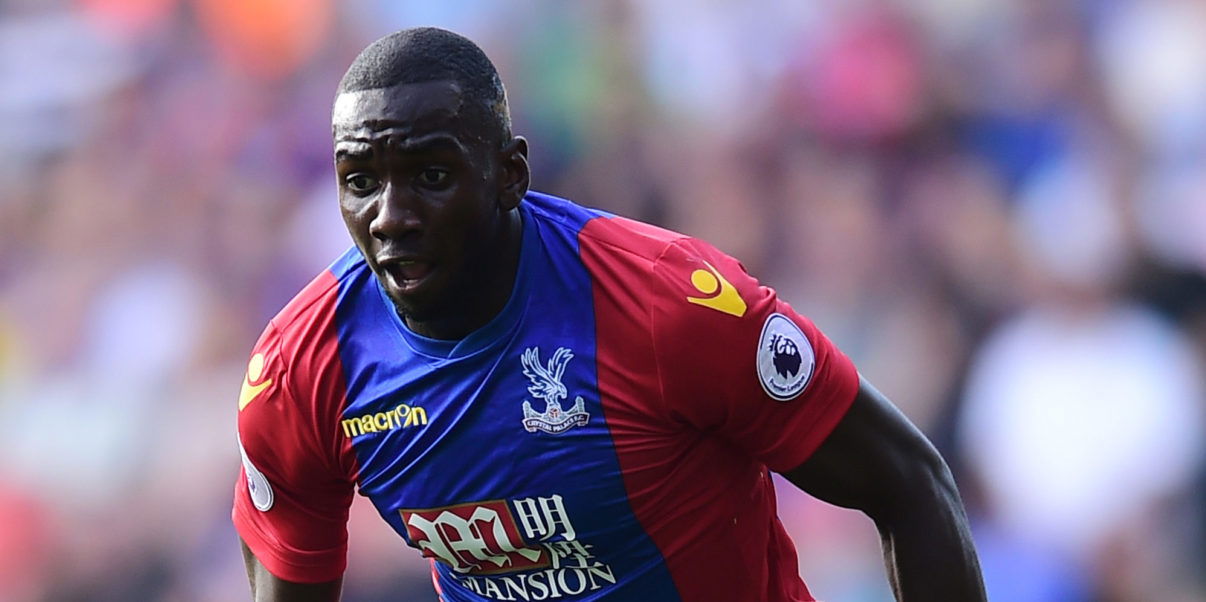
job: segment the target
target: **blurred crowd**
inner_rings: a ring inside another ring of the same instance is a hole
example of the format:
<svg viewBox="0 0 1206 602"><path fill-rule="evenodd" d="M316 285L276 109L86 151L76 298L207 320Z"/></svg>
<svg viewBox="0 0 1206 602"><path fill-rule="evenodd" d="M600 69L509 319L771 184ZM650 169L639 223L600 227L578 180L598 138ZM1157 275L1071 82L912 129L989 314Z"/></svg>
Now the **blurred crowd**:
<svg viewBox="0 0 1206 602"><path fill-rule="evenodd" d="M269 316L349 244L336 208L329 125L329 107L342 70L368 41L401 27L439 24L476 40L496 62L508 88L516 131L532 142L533 188L703 237L728 252L822 327L936 443L951 462L968 505L991 597L995 602L1186 602L1206 599L1206 0L509 0L10 0L0 4L0 426L0 600L210 601L245 599L247 588L229 512L239 462L234 433L235 401L249 350ZM825 505L783 486L780 511L800 550L801 570L816 596L832 602L890 601L873 525L859 514ZM434 600L425 564L359 500L353 512L347 601Z"/></svg>

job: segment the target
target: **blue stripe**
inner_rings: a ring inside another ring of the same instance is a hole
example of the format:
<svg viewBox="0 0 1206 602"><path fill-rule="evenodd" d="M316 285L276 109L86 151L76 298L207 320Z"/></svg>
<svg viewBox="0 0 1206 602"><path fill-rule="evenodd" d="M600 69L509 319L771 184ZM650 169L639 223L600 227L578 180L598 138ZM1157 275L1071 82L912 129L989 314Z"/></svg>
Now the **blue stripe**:
<svg viewBox="0 0 1206 602"><path fill-rule="evenodd" d="M490 527L502 524L518 529L523 507L516 500L547 500L560 496L574 530L573 543L588 551L588 556L570 556L572 562L599 564L598 574L568 566L464 580L443 562L436 565L447 602L485 600L456 582L490 588L487 584L541 588L543 581L561 579L572 590L582 584L584 595L565 599L588 600L605 594L613 599L677 600L678 596L659 552L632 514L597 390L595 322L591 279L578 255L577 233L589 220L606 215L547 195L532 192L523 202L525 242L520 269L528 283L517 291L504 313L514 319L506 328L485 327L467 353L436 356L418 352L384 296L354 248L331 267L341 282L337 314L341 358L349 387L345 419L380 416L398 407L424 408L428 423L404 427L381 418L390 428L353 437L353 447L360 463L360 492L370 498L386 521L413 545L420 543L409 535L400 511L426 509L507 500L507 505ZM524 352L534 348L544 369L560 347L573 352L557 382L565 389L556 401L564 415L580 397L589 420L557 434L524 428L524 402L537 413L546 413L546 403L537 384L549 379L525 374ZM566 528L546 540L519 529L526 547L569 545ZM614 574L619 584L609 586L605 574Z"/></svg>

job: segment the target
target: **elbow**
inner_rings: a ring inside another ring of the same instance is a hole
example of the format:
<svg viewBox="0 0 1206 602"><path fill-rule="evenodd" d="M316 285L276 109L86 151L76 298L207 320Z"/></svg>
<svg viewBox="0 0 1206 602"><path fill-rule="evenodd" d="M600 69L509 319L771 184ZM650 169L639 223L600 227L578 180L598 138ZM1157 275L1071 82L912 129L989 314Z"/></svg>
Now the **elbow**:
<svg viewBox="0 0 1206 602"><path fill-rule="evenodd" d="M885 489L878 498L879 502L865 511L876 523L882 525L914 520L920 516L937 513L947 515L954 513L963 515L963 508L958 488L948 465L935 448L927 440L923 442L901 456L883 484Z"/></svg>
<svg viewBox="0 0 1206 602"><path fill-rule="evenodd" d="M918 456L918 479L927 484L928 489L947 496L959 498L958 489L951 471L945 460L933 446L927 442L925 451Z"/></svg>

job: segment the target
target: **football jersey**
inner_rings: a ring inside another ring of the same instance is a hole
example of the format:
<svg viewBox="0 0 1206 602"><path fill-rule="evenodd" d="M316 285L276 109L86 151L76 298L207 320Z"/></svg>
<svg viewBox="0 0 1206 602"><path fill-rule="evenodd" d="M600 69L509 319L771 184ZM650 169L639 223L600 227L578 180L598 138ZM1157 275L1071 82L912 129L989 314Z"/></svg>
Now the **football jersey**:
<svg viewBox="0 0 1206 602"><path fill-rule="evenodd" d="M324 582L342 575L346 561L346 521L354 489L366 497L404 541L431 559L436 589L442 601L517 600L812 601L798 573L796 552L778 518L770 471L790 470L805 461L835 427L855 397L859 379L851 362L806 319L747 274L741 264L700 240L531 192L520 206L523 228L519 267L510 298L498 316L460 341L434 340L409 331L355 247L317 277L272 320L255 346L239 400L238 436L244 469L236 486L233 520L242 538L270 572L286 581Z"/></svg>

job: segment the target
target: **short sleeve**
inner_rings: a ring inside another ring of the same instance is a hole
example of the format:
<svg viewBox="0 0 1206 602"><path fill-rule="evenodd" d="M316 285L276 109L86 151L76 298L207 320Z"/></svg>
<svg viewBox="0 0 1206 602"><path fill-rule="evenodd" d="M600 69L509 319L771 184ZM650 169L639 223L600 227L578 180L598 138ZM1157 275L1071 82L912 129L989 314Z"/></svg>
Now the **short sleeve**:
<svg viewBox="0 0 1206 602"><path fill-rule="evenodd" d="M777 471L791 470L806 460L836 426L850 406L858 390L859 378L853 363L808 320L745 272L740 263L700 240L684 239L672 243L659 257L654 269L668 287L668 294L657 295L652 308L655 355L666 410L671 417L729 441L739 449Z"/></svg>
<svg viewBox="0 0 1206 602"><path fill-rule="evenodd" d="M315 584L341 577L346 567L347 537L346 523L354 485L341 468L331 446L322 444L324 409L339 406L338 400L315 398L331 395L318 386L298 386L296 358L282 351L282 333L270 324L254 348L240 392L237 431L243 467L236 486L232 519L239 534L263 565L276 577L289 581ZM296 394L295 390L307 391L303 397Z"/></svg>

